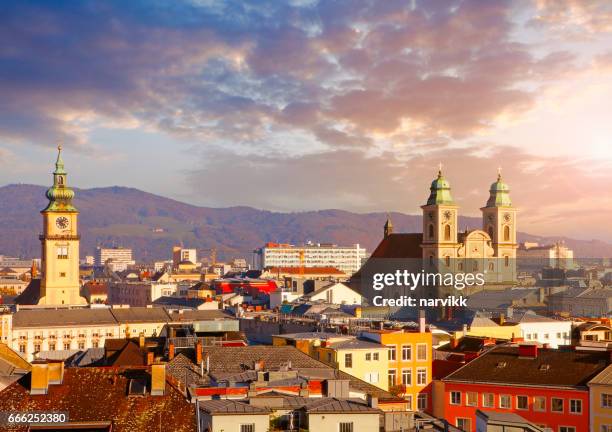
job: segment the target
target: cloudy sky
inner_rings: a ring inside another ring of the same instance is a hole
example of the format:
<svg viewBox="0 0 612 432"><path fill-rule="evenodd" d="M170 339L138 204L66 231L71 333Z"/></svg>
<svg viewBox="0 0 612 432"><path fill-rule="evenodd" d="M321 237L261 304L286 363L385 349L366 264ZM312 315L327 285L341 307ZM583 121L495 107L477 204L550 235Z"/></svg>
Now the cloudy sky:
<svg viewBox="0 0 612 432"><path fill-rule="evenodd" d="M612 3L608 1L554 0L513 1L387 0L221 2L216 0L1 2L0 11L0 183L47 183L56 141L62 139L72 184L81 187L127 185L196 204L212 206L245 205L283 211L337 208L361 212L389 210L416 213L427 196L429 184L441 162L464 214L477 215L500 166L521 214L521 231L612 240L612 193Z"/></svg>

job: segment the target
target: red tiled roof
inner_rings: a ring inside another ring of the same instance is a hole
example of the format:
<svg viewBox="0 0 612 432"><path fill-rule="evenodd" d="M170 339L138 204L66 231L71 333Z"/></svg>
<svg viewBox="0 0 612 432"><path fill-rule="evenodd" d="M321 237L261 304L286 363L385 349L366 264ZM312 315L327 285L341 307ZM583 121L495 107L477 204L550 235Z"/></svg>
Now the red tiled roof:
<svg viewBox="0 0 612 432"><path fill-rule="evenodd" d="M371 256L373 258L422 258L422 250L421 246L423 239L422 233L394 233L386 237L382 240L374 251Z"/></svg>
<svg viewBox="0 0 612 432"><path fill-rule="evenodd" d="M29 374L4 389L0 394L0 411L22 412L29 411L68 411L70 421L79 422L107 421L112 423L114 432L152 431L171 432L196 431L195 412L194 407L173 387L166 383L165 396L126 396L130 378L151 378L144 370L134 371L109 368L92 367L90 368L66 368L62 384L50 385L48 395L29 395L30 379ZM9 429L15 431L27 431L29 426L25 425Z"/></svg>

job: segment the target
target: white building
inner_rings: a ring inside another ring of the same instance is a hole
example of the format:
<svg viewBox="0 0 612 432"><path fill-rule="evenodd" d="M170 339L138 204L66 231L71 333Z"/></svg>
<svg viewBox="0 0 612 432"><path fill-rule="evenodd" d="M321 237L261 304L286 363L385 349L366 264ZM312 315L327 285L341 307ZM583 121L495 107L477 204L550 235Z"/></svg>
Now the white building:
<svg viewBox="0 0 612 432"><path fill-rule="evenodd" d="M121 271L126 270L129 265L134 265L135 263L132 256L132 249L120 247L106 248L97 246L95 256L95 264L99 266L108 265L114 271Z"/></svg>
<svg viewBox="0 0 612 432"><path fill-rule="evenodd" d="M334 267L349 275L355 273L361 266L366 257L366 249L357 244L350 246L339 246L334 244L310 243L303 246L296 246L288 244L268 243L265 246L257 250L259 268L264 269L268 267Z"/></svg>
<svg viewBox="0 0 612 432"><path fill-rule="evenodd" d="M551 245L541 245L536 242L525 242L520 244L517 250L517 258L522 265L526 266L539 268L544 267L556 267L570 269L575 267L574 260L574 254L573 250L568 248L562 241Z"/></svg>
<svg viewBox="0 0 612 432"><path fill-rule="evenodd" d="M533 313L526 313L514 322L518 323L522 336L526 342L537 342L543 344L547 344L552 348L557 348L561 345L571 345L572 325L572 321L562 321L542 316L537 315Z"/></svg>
<svg viewBox="0 0 612 432"><path fill-rule="evenodd" d="M270 292L269 295L270 308L273 309L280 305L284 303L291 303L301 297L303 294L299 293L286 289L277 289L277 290Z"/></svg>
<svg viewBox="0 0 612 432"><path fill-rule="evenodd" d="M325 301L326 303L352 305L362 305L362 299L361 295L343 283L333 283L322 287L310 293L303 295L311 301Z"/></svg>

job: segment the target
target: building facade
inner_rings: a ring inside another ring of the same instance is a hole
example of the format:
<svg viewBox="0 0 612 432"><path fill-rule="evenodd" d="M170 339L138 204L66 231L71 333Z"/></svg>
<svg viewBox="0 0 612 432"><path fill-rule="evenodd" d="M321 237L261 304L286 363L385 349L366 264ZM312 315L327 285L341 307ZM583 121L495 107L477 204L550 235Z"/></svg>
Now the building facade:
<svg viewBox="0 0 612 432"><path fill-rule="evenodd" d="M107 265L114 271L121 271L126 270L129 266L134 264L132 249L120 247L104 248L106 247L97 247L95 253L95 264L99 266Z"/></svg>
<svg viewBox="0 0 612 432"><path fill-rule="evenodd" d="M303 246L296 246L288 244L272 243L267 243L265 246L257 250L258 261L258 265L260 269L272 267L303 267L307 268L318 267L332 267L337 269L350 276L358 270L366 256L366 249L357 244L350 246L339 246L334 244L310 243Z"/></svg>

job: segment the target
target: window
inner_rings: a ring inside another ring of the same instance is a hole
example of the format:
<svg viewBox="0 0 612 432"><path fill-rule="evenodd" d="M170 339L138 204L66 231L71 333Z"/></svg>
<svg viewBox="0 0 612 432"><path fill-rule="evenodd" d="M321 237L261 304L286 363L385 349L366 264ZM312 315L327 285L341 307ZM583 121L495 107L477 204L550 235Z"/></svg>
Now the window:
<svg viewBox="0 0 612 432"><path fill-rule="evenodd" d="M451 229L450 225L446 224L444 228L444 237L445 241L450 241L451 239Z"/></svg>
<svg viewBox="0 0 612 432"><path fill-rule="evenodd" d="M556 335L557 338L560 339L562 338L562 333L560 332L559 331Z"/></svg>
<svg viewBox="0 0 612 432"><path fill-rule="evenodd" d="M406 386L411 386L412 384L411 373L411 369L406 369L402 370L402 384Z"/></svg>
<svg viewBox="0 0 612 432"><path fill-rule="evenodd" d="M396 359L396 350L395 346L388 346L388 360L391 361L395 361Z"/></svg>
<svg viewBox="0 0 612 432"><path fill-rule="evenodd" d="M509 256L505 255L507 256L504 256L504 265L505 267L509 267Z"/></svg>
<svg viewBox="0 0 612 432"><path fill-rule="evenodd" d="M450 256L446 255L448 256L445 256L445 263L446 267L450 267L450 260L451 260Z"/></svg>
<svg viewBox="0 0 612 432"><path fill-rule="evenodd" d="M26 345L24 344L20 344L19 347L19 352L22 353L26 353Z"/></svg>
<svg viewBox="0 0 612 432"><path fill-rule="evenodd" d="M70 344L71 346L70 342L67 342L63 344L64 350L70 350Z"/></svg>
<svg viewBox="0 0 612 432"><path fill-rule="evenodd" d="M365 359L366 361L370 361L372 360L372 356L371 353L366 353L365 355Z"/></svg>
<svg viewBox="0 0 612 432"><path fill-rule="evenodd" d="M375 384L379 382L379 376L378 372L370 372L365 374L365 381Z"/></svg>
<svg viewBox="0 0 612 432"><path fill-rule="evenodd" d="M417 344L417 360L422 361L427 360L427 344Z"/></svg>
<svg viewBox="0 0 612 432"><path fill-rule="evenodd" d="M56 347L56 344L54 343L49 343L49 350L51 351L55 351Z"/></svg>
<svg viewBox="0 0 612 432"><path fill-rule="evenodd" d="M348 353L346 354L345 355L345 360L344 358L345 367L348 368L352 368L352 354Z"/></svg>
<svg viewBox="0 0 612 432"><path fill-rule="evenodd" d="M339 432L353 432L353 422L340 422L339 425Z"/></svg>
<svg viewBox="0 0 612 432"><path fill-rule="evenodd" d="M411 345L402 345L402 360L405 361L410 361L411 359Z"/></svg>
<svg viewBox="0 0 612 432"><path fill-rule="evenodd" d="M511 396L509 395L500 395L499 401L499 407L505 409L510 409L511 407Z"/></svg>
<svg viewBox="0 0 612 432"><path fill-rule="evenodd" d="M419 394L417 397L417 407L419 411L423 411L427 409L427 394Z"/></svg>
<svg viewBox="0 0 612 432"><path fill-rule="evenodd" d="M563 402L564 402L562 398L552 398L551 401L551 411L553 412L557 412L562 413L564 410L563 406Z"/></svg>
<svg viewBox="0 0 612 432"><path fill-rule="evenodd" d="M99 346L99 345L98 341L92 341L92 348L98 348Z"/></svg>
<svg viewBox="0 0 612 432"><path fill-rule="evenodd" d="M461 393L457 391L452 391L450 394L450 404L453 405L461 405Z"/></svg>
<svg viewBox="0 0 612 432"><path fill-rule="evenodd" d="M84 350L85 348L85 343L83 342L79 342L78 345L78 349L80 350Z"/></svg>
<svg viewBox="0 0 612 432"><path fill-rule="evenodd" d="M549 333L545 333L544 335L544 339L549 339Z"/></svg>
<svg viewBox="0 0 612 432"><path fill-rule="evenodd" d="M330 363L332 362L332 354L333 353L329 352L327 354L327 362Z"/></svg>
<svg viewBox="0 0 612 432"><path fill-rule="evenodd" d="M604 393L601 396L601 407L606 408L612 408L612 394L608 394Z"/></svg>
<svg viewBox="0 0 612 432"><path fill-rule="evenodd" d="M601 428L601 432L612 432L612 425L602 425Z"/></svg>
<svg viewBox="0 0 612 432"><path fill-rule="evenodd" d="M413 410L412 395L405 395L406 402L408 409L409 410Z"/></svg>
<svg viewBox="0 0 612 432"><path fill-rule="evenodd" d="M68 246L58 246L56 250L58 259L68 259Z"/></svg>
<svg viewBox="0 0 612 432"><path fill-rule="evenodd" d="M421 385L423 386L427 384L427 369L425 368L417 368L417 385Z"/></svg>
<svg viewBox="0 0 612 432"><path fill-rule="evenodd" d="M39 344L35 344L34 347L34 352L40 352L41 350L41 345Z"/></svg>
<svg viewBox="0 0 612 432"><path fill-rule="evenodd" d="M389 369L388 374L388 386L391 387L396 385L396 379L397 371L394 369Z"/></svg>
<svg viewBox="0 0 612 432"><path fill-rule="evenodd" d="M510 241L510 229L508 225L504 226L504 241Z"/></svg>
<svg viewBox="0 0 612 432"><path fill-rule="evenodd" d="M434 237L434 228L433 224L430 224L428 228L428 235L429 239L433 239Z"/></svg>
<svg viewBox="0 0 612 432"><path fill-rule="evenodd" d="M241 424L240 427L240 432L255 432L255 424L253 423L249 424Z"/></svg>
<svg viewBox="0 0 612 432"><path fill-rule="evenodd" d="M60 272L59 275L61 277L66 277L66 273L64 272Z"/></svg>
<svg viewBox="0 0 612 432"><path fill-rule="evenodd" d="M477 406L478 393L476 392L466 392L466 405L469 406Z"/></svg>
<svg viewBox="0 0 612 432"><path fill-rule="evenodd" d="M517 409L522 410L528 410L528 398L529 397L520 395L516 397L516 403Z"/></svg>
<svg viewBox="0 0 612 432"><path fill-rule="evenodd" d="M559 432L576 432L576 428L572 426L560 426L559 428Z"/></svg>
<svg viewBox="0 0 612 432"><path fill-rule="evenodd" d="M570 399L570 413L575 414L581 414L582 412L582 400L576 399Z"/></svg>
<svg viewBox="0 0 612 432"><path fill-rule="evenodd" d="M483 407L488 408L493 408L495 407L494 398L494 394L492 393L484 393L482 399L482 401Z"/></svg>
<svg viewBox="0 0 612 432"><path fill-rule="evenodd" d="M546 411L546 398L541 396L535 396L533 402L533 407L534 411Z"/></svg>
<svg viewBox="0 0 612 432"><path fill-rule="evenodd" d="M471 419L467 418L457 418L457 427L463 431L468 431L468 432L472 430L471 425Z"/></svg>
<svg viewBox="0 0 612 432"><path fill-rule="evenodd" d="M373 353L373 359L374 361L378 361L379 359L379 354L380 353L377 352Z"/></svg>

